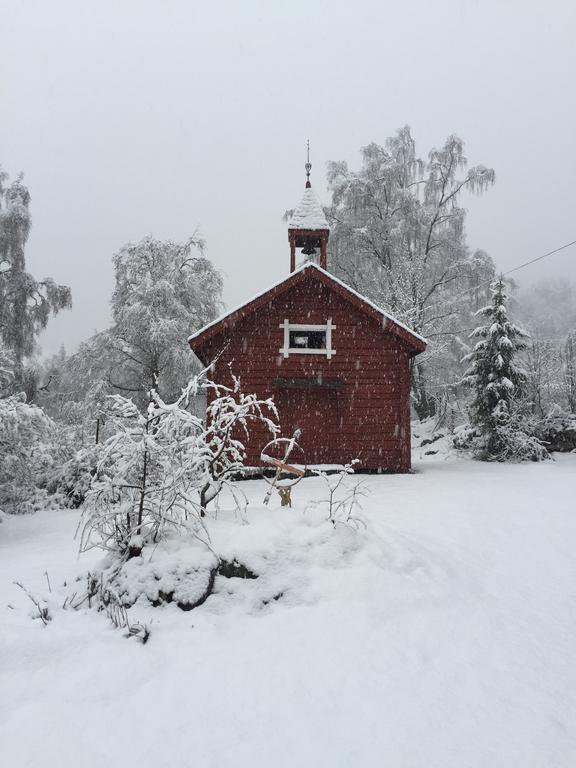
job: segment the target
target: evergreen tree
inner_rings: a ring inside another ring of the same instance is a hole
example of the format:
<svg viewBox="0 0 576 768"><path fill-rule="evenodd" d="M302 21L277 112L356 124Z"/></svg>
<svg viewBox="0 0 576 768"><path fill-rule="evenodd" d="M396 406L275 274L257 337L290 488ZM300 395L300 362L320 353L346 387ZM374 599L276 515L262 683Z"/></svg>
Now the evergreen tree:
<svg viewBox="0 0 576 768"><path fill-rule="evenodd" d="M492 303L475 313L485 318L487 322L473 331L470 337L479 339L472 352L462 359L470 364L465 373L463 381L473 388L474 394L471 406L471 418L481 437L483 455L487 458L500 458L506 453L506 443L518 400L526 384L527 377L523 368L517 364L515 359L518 352L526 349L528 334L509 320L507 309L507 292L501 276L492 286Z"/></svg>
<svg viewBox="0 0 576 768"><path fill-rule="evenodd" d="M34 352L37 334L45 328L51 315L71 306L71 293L68 287L56 284L51 277L38 281L26 271L25 248L31 225L29 208L30 194L20 176L6 188L2 185L7 179L6 174L0 173L0 339L12 354L14 365L14 388L24 388L26 381L23 361Z"/></svg>

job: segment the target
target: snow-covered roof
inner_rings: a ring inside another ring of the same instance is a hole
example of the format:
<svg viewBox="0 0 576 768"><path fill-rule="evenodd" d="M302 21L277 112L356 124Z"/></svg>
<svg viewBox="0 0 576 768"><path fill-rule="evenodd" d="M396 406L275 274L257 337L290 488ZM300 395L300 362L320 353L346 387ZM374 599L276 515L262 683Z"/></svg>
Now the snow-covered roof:
<svg viewBox="0 0 576 768"><path fill-rule="evenodd" d="M314 263L309 262L302 265L289 275L240 305L222 315L188 337L189 343L206 333L210 329L239 312L262 297L278 288L284 283L291 280L297 275L307 270L316 270L322 275L338 285L358 300L377 312L383 319L391 322L425 345L427 344L427 340L367 298L361 295L335 276Z"/></svg>
<svg viewBox="0 0 576 768"><path fill-rule="evenodd" d="M307 187L299 204L295 210L289 222L288 227L289 230L299 229L314 230L324 230L330 228L319 201L311 187Z"/></svg>
<svg viewBox="0 0 576 768"><path fill-rule="evenodd" d="M315 264L312 263L305 266L311 266L328 276L347 291L379 313L386 319L392 322L422 342L427 345L428 341L424 337L420 335L396 318L385 311L379 306L366 297L356 291L341 280Z"/></svg>

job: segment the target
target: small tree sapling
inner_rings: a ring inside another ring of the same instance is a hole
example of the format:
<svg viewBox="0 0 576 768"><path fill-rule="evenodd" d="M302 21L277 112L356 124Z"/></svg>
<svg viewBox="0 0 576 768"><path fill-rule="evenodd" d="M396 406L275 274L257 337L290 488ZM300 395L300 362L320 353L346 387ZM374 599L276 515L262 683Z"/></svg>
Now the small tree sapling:
<svg viewBox="0 0 576 768"><path fill-rule="evenodd" d="M112 396L116 432L104 445L102 458L86 499L81 540L83 550L95 545L128 557L139 555L145 543L155 542L166 528L182 525L191 517L198 518L199 506L194 494L205 482L207 452L204 445L202 422L188 411L186 405L199 386L195 377L184 390L180 398L174 404L165 404L156 392L152 391L147 409L142 414L132 401L117 395Z"/></svg>
<svg viewBox="0 0 576 768"><path fill-rule="evenodd" d="M356 459L348 463L338 472L329 472L319 469L312 469L311 472L315 475L322 478L326 487L327 497L318 501L313 502L314 506L325 505L328 513L327 518L335 527L342 524L358 527L364 523L353 513L361 509L360 499L367 494L363 480L352 480L351 477L354 473L354 466L360 461Z"/></svg>
<svg viewBox="0 0 576 768"><path fill-rule="evenodd" d="M278 429L275 421L266 415L266 409L276 416L273 399L261 400L255 395L242 393L239 379L235 378L233 388L228 388L194 376L175 403L166 404L154 389L146 410L143 414L132 401L117 394L111 397L115 433L104 444L100 461L85 502L81 538L81 551L96 546L128 558L139 555L146 544L157 542L166 529L192 525L197 535L205 530L199 519L205 515L207 505L227 486L236 494L229 480L243 469L245 449L240 437L247 434L250 422L264 424L274 435ZM199 390L208 388L215 390L217 397L208 405L205 422L190 410Z"/></svg>

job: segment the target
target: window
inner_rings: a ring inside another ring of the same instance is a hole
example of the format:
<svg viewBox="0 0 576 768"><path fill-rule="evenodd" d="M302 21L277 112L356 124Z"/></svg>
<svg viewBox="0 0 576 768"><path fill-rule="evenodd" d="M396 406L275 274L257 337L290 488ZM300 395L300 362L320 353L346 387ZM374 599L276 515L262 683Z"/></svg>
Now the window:
<svg viewBox="0 0 576 768"><path fill-rule="evenodd" d="M313 349L326 350L326 331L302 330L290 330L289 335L289 345L290 349L300 349L304 348L309 349Z"/></svg>
<svg viewBox="0 0 576 768"><path fill-rule="evenodd" d="M336 326L332 325L332 321L329 317L325 325L312 325L292 323L287 319L279 326L284 331L283 346L279 351L285 358L292 354L313 354L324 355L329 359L336 353L332 346L332 331Z"/></svg>

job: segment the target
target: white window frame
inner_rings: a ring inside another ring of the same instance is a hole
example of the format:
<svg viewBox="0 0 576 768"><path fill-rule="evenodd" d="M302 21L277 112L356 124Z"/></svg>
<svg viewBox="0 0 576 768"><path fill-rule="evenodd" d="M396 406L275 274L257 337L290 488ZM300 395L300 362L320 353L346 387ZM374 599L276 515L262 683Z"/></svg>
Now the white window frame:
<svg viewBox="0 0 576 768"><path fill-rule="evenodd" d="M325 356L328 360L336 354L336 350L332 348L332 330L336 328L332 323L332 318L328 316L326 324L322 325L301 324L293 323L286 319L278 327L284 330L283 345L279 350L285 359L292 354L319 355ZM318 331L326 333L326 349L293 348L290 347L290 331Z"/></svg>

